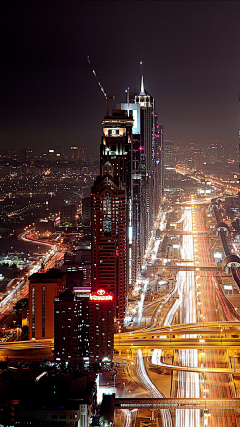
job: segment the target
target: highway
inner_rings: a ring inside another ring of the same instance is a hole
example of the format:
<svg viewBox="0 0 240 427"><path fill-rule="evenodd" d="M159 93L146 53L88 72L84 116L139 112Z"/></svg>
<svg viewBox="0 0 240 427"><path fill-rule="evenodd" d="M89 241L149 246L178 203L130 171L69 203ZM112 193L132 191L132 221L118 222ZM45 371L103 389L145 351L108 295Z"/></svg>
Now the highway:
<svg viewBox="0 0 240 427"><path fill-rule="evenodd" d="M176 233L180 242L181 260L173 265L157 263L155 272L163 269L169 271L178 269L175 290L179 297L170 308L164 320L163 326L159 327L159 320L155 319L150 327L143 329L120 334L115 341L115 348L122 352L131 349L132 359L137 366L139 379L151 393L151 397L158 397L155 389L161 390L161 384L149 384L146 361L146 357L151 355L151 363L168 369L173 372L174 378L171 398L183 399L229 399L237 397L233 380L233 374L239 373L230 363L229 350L239 351L240 325L239 316L233 307L224 295L218 279L221 268L217 266L212 254L212 235L206 228L206 210L210 200L204 203L197 203L192 196L191 203L181 204L181 217L182 233ZM221 408L217 410L216 405L209 408L208 416L202 416L201 410L191 407L175 410L173 415L172 411L162 414L162 425L167 426L173 425L177 427L192 427L205 426L224 427L237 426L234 410ZM166 350L170 350L174 353L172 364L164 361ZM141 312L144 306L144 292L141 301Z"/></svg>
<svg viewBox="0 0 240 427"><path fill-rule="evenodd" d="M225 320L232 321L237 320L236 317L229 307L218 283L216 272L201 272L201 276L198 276L197 282L199 315L198 322L211 321L218 321ZM203 379L201 394L211 398L235 397L235 389L232 383L232 378L224 373L220 374L206 373ZM207 349L204 342L202 351L200 354L200 362L203 367L224 367L228 367L228 362L227 351L219 349L211 351ZM198 261L210 265L213 261L208 240L204 235L195 239L195 251ZM211 415L216 425L223 425L228 427L237 425L234 411L229 411L223 410L220 412L212 410ZM204 209L195 209L195 220L198 227L200 223L203 231L205 230L204 211Z"/></svg>
<svg viewBox="0 0 240 427"><path fill-rule="evenodd" d="M58 242L49 242L40 239L34 236L32 228L20 234L18 238L24 241L30 241L37 244L42 243L50 248L46 255L34 263L25 275L16 282L16 286L12 288L10 292L5 295L0 303L0 322L6 322L7 317L12 313L13 309L16 304L17 300L20 300L28 296L29 282L28 278L33 274L39 272L43 268L44 272L50 269L55 267L56 262L60 261L63 257L68 248L64 245Z"/></svg>

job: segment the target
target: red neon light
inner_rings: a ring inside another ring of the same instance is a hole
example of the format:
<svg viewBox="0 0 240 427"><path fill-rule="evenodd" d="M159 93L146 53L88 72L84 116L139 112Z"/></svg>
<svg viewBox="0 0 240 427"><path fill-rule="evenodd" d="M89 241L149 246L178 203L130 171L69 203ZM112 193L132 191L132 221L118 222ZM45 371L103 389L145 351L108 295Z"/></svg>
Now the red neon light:
<svg viewBox="0 0 240 427"><path fill-rule="evenodd" d="M103 289L98 289L96 293L90 293L89 296L89 300L92 301L113 301L113 295L112 293L108 293Z"/></svg>

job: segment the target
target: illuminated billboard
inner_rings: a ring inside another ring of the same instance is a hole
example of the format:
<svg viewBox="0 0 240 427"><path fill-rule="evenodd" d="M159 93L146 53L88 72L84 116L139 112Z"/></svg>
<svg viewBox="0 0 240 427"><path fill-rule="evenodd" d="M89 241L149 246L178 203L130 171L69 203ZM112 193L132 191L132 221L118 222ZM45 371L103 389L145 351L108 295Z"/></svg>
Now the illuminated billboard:
<svg viewBox="0 0 240 427"><path fill-rule="evenodd" d="M94 293L90 293L89 296L89 300L92 301L97 301L95 302L102 301L113 301L113 295L112 293L108 293L103 289L99 289Z"/></svg>

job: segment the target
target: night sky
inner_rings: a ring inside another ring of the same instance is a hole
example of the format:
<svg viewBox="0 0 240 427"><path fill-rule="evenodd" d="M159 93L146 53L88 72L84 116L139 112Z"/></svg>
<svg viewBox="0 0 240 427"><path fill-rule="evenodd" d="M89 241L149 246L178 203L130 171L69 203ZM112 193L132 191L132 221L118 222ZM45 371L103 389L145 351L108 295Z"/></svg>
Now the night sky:
<svg viewBox="0 0 240 427"><path fill-rule="evenodd" d="M91 151L97 151L101 141L101 122L105 113L105 100L86 60L88 54L107 93L113 88L116 99L109 104L114 109L116 102L125 102L125 88L138 88L140 83L140 69L139 62L143 60L143 70L146 88L156 100L160 123L164 125L165 139L187 143L194 142L237 142L240 125L240 103L238 96L240 89L240 1L199 1L147 1L36 1L1 1L0 9L1 31L1 101L0 148L31 148L39 151L61 145L66 148L72 145L88 146Z"/></svg>

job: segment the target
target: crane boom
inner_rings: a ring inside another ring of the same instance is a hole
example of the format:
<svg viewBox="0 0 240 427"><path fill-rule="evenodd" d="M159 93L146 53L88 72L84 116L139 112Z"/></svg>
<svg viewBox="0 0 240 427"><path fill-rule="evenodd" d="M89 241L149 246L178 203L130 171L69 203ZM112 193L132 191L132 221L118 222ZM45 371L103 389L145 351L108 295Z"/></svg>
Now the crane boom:
<svg viewBox="0 0 240 427"><path fill-rule="evenodd" d="M91 63L89 56L87 56L87 60L89 64L96 79L100 88L103 93L105 97L106 99L107 97L107 95L99 79L98 78L98 77L95 70L94 69Z"/></svg>
<svg viewBox="0 0 240 427"><path fill-rule="evenodd" d="M92 70L93 74L96 79L101 90L106 100L106 114L108 117L108 108L109 100L111 100L115 99L115 96L110 96L113 90L113 88L111 91L109 95L107 95L96 73L95 69L94 69L90 60L89 56L87 56L87 60Z"/></svg>

